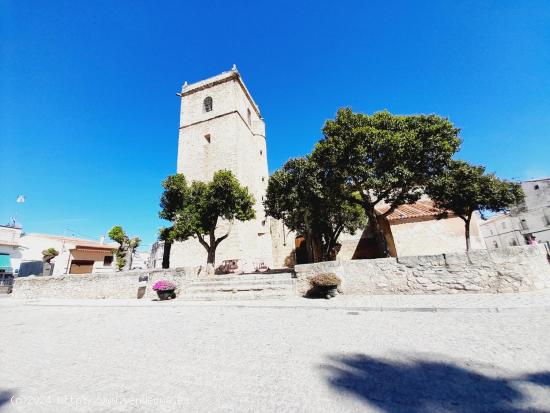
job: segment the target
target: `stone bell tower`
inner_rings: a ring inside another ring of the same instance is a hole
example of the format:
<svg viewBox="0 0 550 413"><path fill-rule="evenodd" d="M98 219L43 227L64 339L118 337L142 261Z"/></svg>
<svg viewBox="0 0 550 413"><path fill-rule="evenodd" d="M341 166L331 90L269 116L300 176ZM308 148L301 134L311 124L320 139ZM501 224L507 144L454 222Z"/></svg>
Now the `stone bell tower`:
<svg viewBox="0 0 550 413"><path fill-rule="evenodd" d="M269 222L266 218L262 203L269 178L266 151L265 123L258 108L235 66L231 70L192 84L184 84L181 93L181 105L177 168L177 172L184 174L188 182L211 180L215 172L222 169L231 170L242 185L246 186L255 198L256 219L246 222L235 221L231 227L230 236L220 243L216 251L216 265L227 259L239 259L249 267L260 261L272 267L272 246ZM176 243L172 246L170 261L172 267L206 265L207 252L196 239L190 239L184 242ZM223 235L228 231L229 222L221 222L216 230L216 237Z"/></svg>

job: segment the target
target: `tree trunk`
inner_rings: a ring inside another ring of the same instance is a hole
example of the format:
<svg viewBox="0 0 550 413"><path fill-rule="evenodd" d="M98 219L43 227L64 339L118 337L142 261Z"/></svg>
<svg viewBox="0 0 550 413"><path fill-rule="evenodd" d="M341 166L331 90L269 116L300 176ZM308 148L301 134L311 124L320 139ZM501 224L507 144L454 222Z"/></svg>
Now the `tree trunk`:
<svg viewBox="0 0 550 413"><path fill-rule="evenodd" d="M465 219L465 235L466 247L466 251L469 251L470 249L470 220L469 217L466 221Z"/></svg>
<svg viewBox="0 0 550 413"><path fill-rule="evenodd" d="M215 262L215 245L214 247L210 247L208 250L207 260L207 264L210 265L214 266Z"/></svg>
<svg viewBox="0 0 550 413"><path fill-rule="evenodd" d="M132 265L134 249L133 247L128 247L126 254L126 263L124 267L124 270L130 270L132 269Z"/></svg>
<svg viewBox="0 0 550 413"><path fill-rule="evenodd" d="M373 208L365 208L365 212L368 218L369 232L373 234L375 241L377 251L376 252L376 256L381 257L385 257L389 256L387 249L385 240L384 235L381 229L378 221L378 217L375 211L373 206Z"/></svg>
<svg viewBox="0 0 550 413"><path fill-rule="evenodd" d="M170 267L170 254L171 250L172 242L165 241L164 244L163 256L162 263L162 269L166 269Z"/></svg>
<svg viewBox="0 0 550 413"><path fill-rule="evenodd" d="M308 263L313 263L322 261L324 256L323 251L323 245L322 241L319 236L310 231L305 235L305 240L307 248L307 259Z"/></svg>
<svg viewBox="0 0 550 413"><path fill-rule="evenodd" d="M215 264L215 254L217 245L216 242L214 229L209 232L210 243L209 244L209 248L207 249L208 253L207 260L207 265L211 265L214 266Z"/></svg>

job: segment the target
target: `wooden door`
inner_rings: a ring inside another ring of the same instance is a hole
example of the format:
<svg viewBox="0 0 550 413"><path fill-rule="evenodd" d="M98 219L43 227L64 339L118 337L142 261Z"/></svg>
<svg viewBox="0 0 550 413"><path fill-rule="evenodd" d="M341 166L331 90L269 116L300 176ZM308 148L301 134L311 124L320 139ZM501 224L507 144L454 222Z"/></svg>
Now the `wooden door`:
<svg viewBox="0 0 550 413"><path fill-rule="evenodd" d="M91 273L93 269L93 267L94 261L88 260L73 260L71 263L69 274L82 274Z"/></svg>

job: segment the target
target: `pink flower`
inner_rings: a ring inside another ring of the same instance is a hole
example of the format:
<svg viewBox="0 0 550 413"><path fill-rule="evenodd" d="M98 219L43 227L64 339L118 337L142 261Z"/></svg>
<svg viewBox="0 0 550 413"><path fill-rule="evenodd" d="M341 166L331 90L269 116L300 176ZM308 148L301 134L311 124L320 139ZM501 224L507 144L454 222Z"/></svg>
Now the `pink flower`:
<svg viewBox="0 0 550 413"><path fill-rule="evenodd" d="M164 280L159 280L152 287L154 291L159 291L172 290L176 289L176 284L170 281Z"/></svg>

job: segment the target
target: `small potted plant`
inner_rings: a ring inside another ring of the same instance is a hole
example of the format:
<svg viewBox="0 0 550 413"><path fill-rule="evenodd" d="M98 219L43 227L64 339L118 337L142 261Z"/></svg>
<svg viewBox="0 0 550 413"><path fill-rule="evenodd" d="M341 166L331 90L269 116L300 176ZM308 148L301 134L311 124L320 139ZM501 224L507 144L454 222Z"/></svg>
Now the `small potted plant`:
<svg viewBox="0 0 550 413"><path fill-rule="evenodd" d="M156 291L158 296L160 300L165 300L172 299L176 298L175 290L177 286L173 282L165 280L159 280L152 287L154 291Z"/></svg>
<svg viewBox="0 0 550 413"><path fill-rule="evenodd" d="M308 296L323 297L329 299L337 295L337 288L341 283L341 279L332 273L323 273L315 276L310 279L311 288L308 292Z"/></svg>

